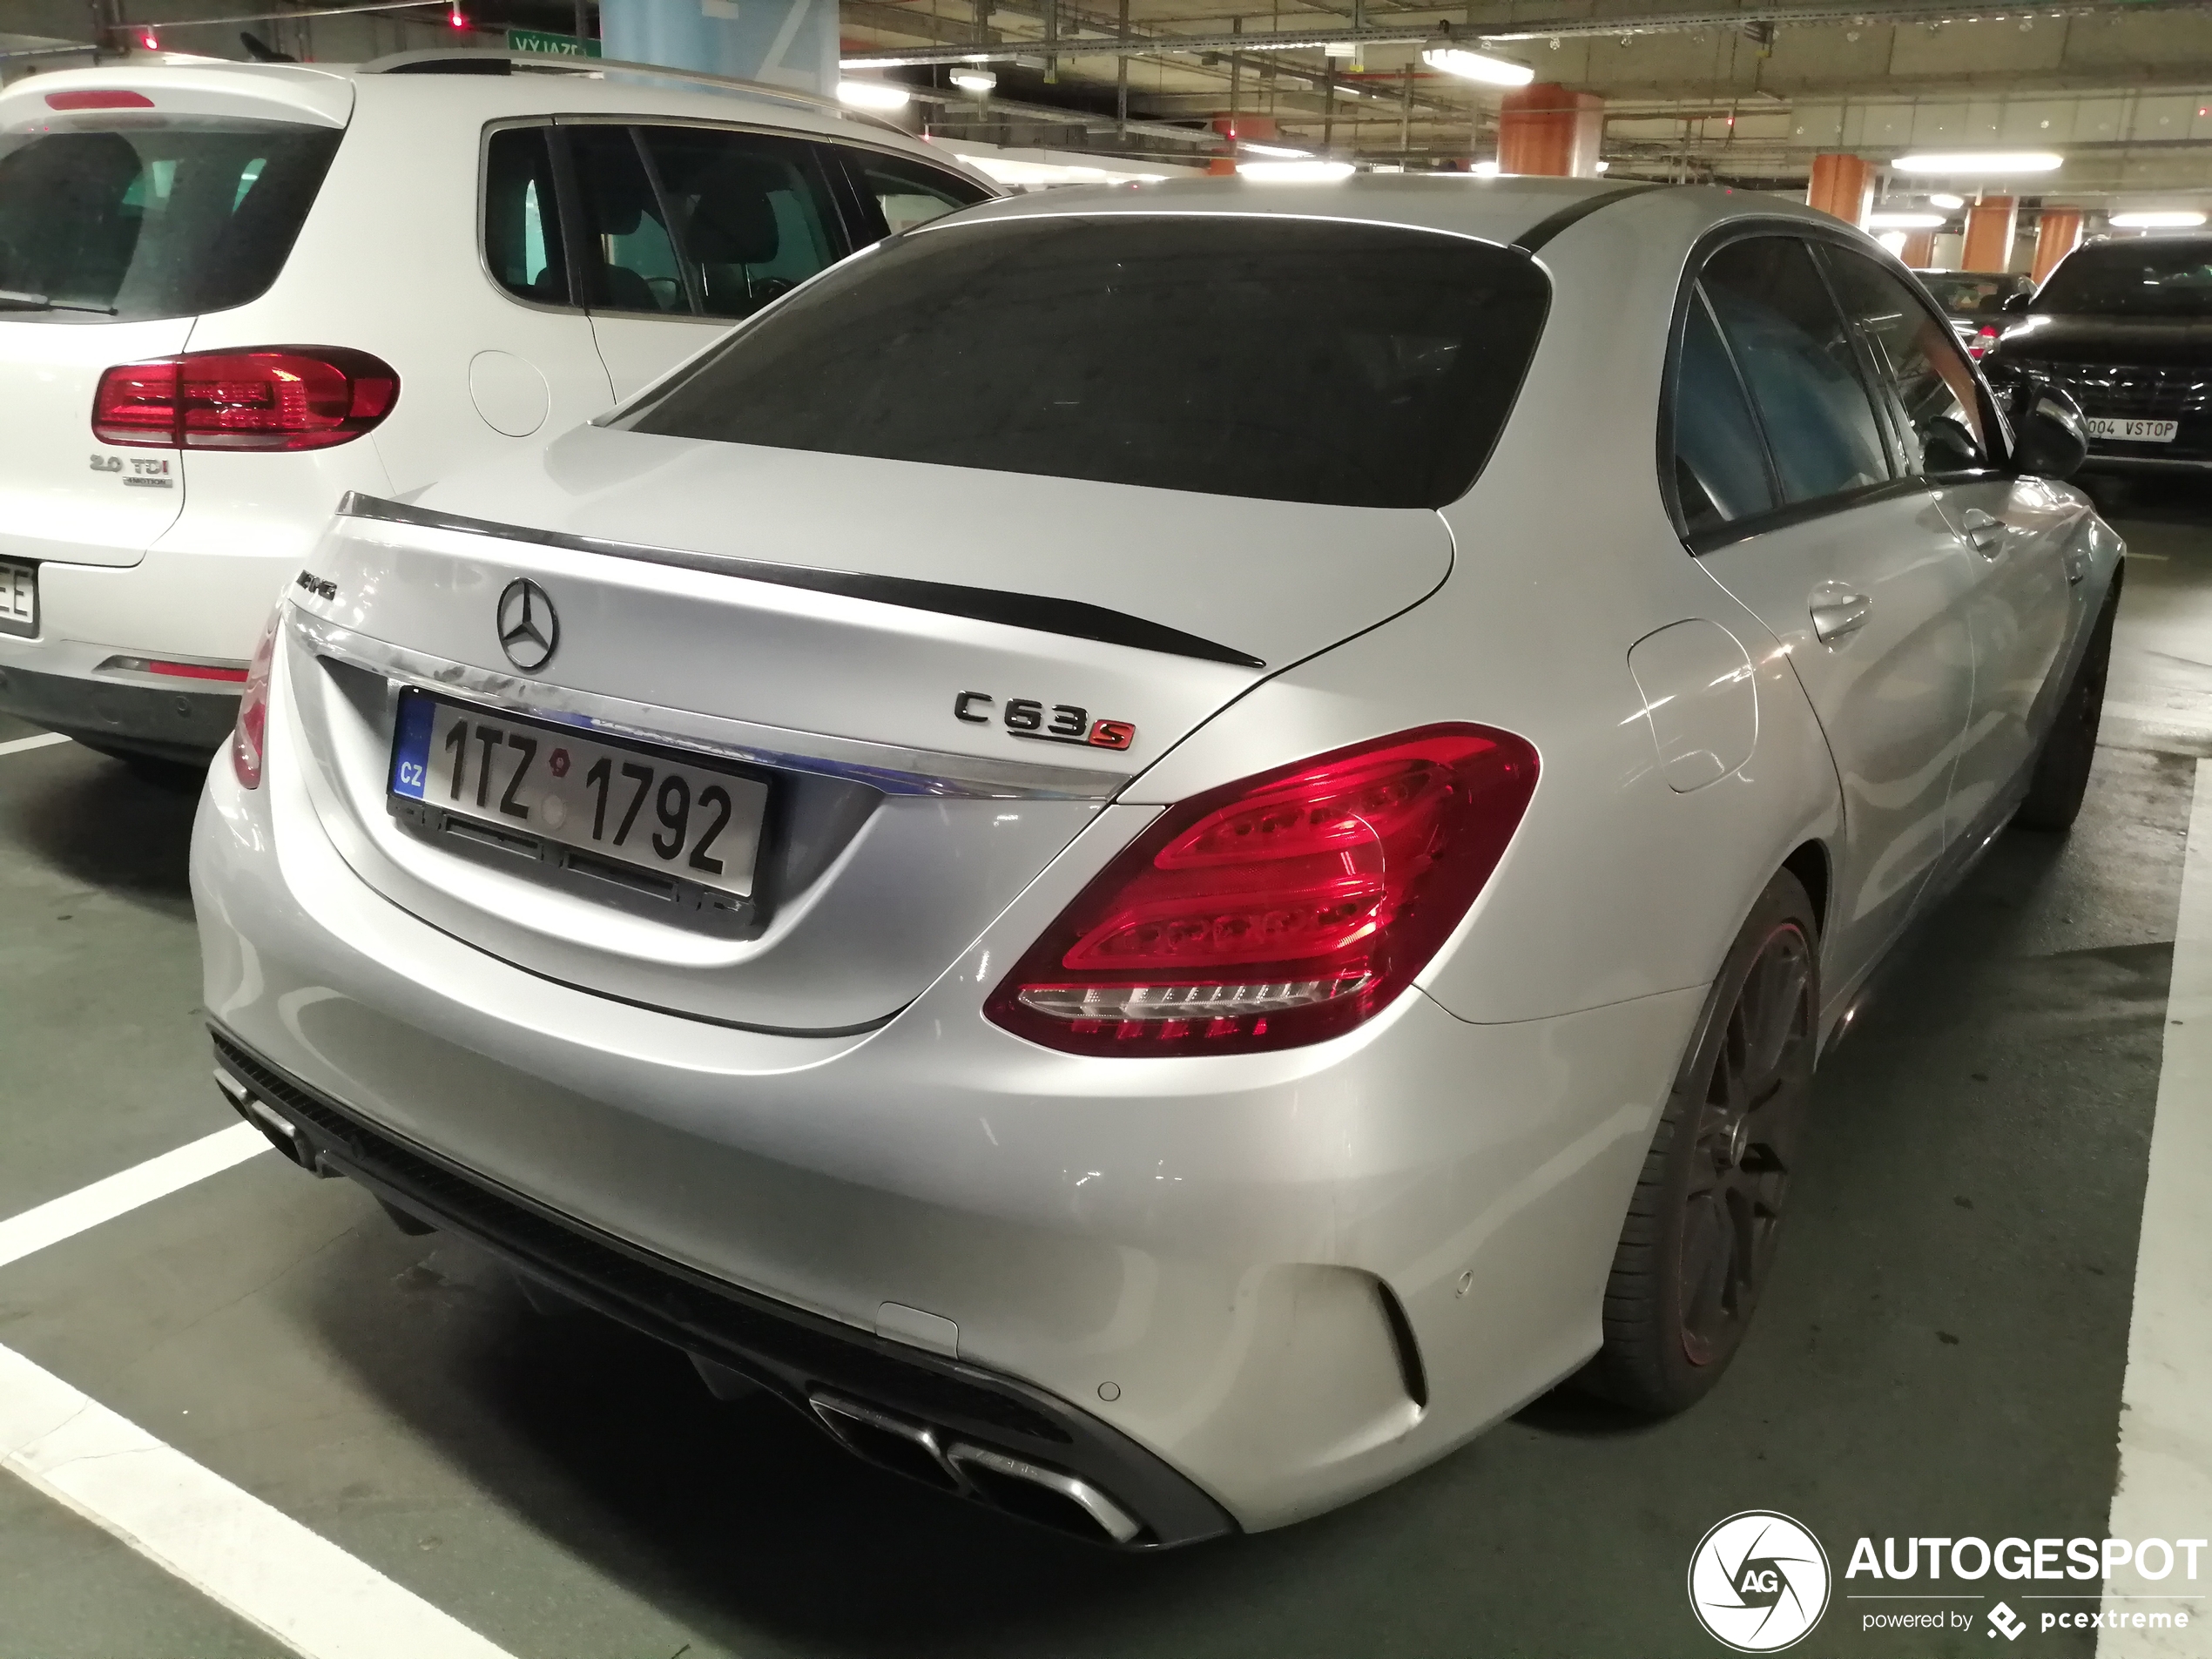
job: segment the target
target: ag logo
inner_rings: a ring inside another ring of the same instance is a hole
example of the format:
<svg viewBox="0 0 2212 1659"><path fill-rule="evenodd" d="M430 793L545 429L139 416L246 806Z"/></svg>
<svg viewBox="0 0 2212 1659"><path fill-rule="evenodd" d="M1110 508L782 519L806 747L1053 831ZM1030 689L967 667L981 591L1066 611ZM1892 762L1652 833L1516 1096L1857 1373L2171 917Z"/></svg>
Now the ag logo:
<svg viewBox="0 0 2212 1659"><path fill-rule="evenodd" d="M1790 1518L1772 1512L1750 1511L1729 1517L1709 1531L1694 1552L1689 1575L1689 1595L1695 1615L1711 1635L1731 1649L1748 1653L1772 1653L1794 1645L1812 1629L1824 1610L1831 1593L1831 1572L1824 1549L1809 1530Z"/></svg>
<svg viewBox="0 0 2212 1659"><path fill-rule="evenodd" d="M499 642L509 660L519 670L530 673L543 666L555 653L559 639L558 619L548 594L534 582L519 577L508 584L500 598L496 618Z"/></svg>

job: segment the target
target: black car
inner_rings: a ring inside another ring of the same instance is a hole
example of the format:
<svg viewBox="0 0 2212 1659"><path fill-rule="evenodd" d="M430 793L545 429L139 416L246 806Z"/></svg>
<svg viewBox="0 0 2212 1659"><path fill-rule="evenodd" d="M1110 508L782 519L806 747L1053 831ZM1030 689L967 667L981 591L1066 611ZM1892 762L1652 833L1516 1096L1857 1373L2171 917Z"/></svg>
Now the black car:
<svg viewBox="0 0 2212 1659"><path fill-rule="evenodd" d="M1982 360L1992 382L2016 385L2033 376L2071 393L2085 417L2090 438L2089 467L2114 471L2212 471L2212 235L2120 239L2086 246L2069 254L2030 300L2012 302L2005 331Z"/></svg>
<svg viewBox="0 0 2212 1659"><path fill-rule="evenodd" d="M2006 304L2015 298L2033 293L2033 280L2024 273L1919 271L1915 273L1947 315L1970 356L1979 359L2004 330Z"/></svg>

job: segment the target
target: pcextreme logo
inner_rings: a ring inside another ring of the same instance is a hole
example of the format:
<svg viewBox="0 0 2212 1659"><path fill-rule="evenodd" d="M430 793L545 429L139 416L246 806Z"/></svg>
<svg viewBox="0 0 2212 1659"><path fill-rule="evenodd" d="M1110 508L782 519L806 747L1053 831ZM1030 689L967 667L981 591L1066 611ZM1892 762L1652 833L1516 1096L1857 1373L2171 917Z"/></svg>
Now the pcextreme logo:
<svg viewBox="0 0 2212 1659"><path fill-rule="evenodd" d="M1824 1548L1811 1533L1796 1521L1775 1512L1747 1511L1729 1517L1709 1530L1694 1551L1689 1572L1689 1595L1694 1614L1709 1634L1730 1648L1746 1653L1773 1653L1792 1646L1814 1629L1831 1598L1831 1570Z"/></svg>

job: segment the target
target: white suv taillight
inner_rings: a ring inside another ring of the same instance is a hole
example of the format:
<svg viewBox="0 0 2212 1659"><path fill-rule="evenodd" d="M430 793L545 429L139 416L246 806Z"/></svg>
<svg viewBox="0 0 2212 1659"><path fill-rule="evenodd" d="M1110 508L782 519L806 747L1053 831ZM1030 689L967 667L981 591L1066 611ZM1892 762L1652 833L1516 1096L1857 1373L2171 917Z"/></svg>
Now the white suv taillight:
<svg viewBox="0 0 2212 1659"><path fill-rule="evenodd" d="M231 745L232 763L239 783L247 790L257 789L262 777L271 669L283 607L280 602L272 611L260 637L246 673Z"/></svg>
<svg viewBox="0 0 2212 1659"><path fill-rule="evenodd" d="M96 439L114 446L288 451L318 448L347 442L373 428L390 413L399 395L399 376L388 364L366 353L340 347L287 347L195 353L114 367L104 371L96 392L91 423Z"/></svg>
<svg viewBox="0 0 2212 1659"><path fill-rule="evenodd" d="M1070 1052L1131 1055L1246 1052L1309 1043L1351 1029L1394 1000L1442 946L1482 889L1522 818L1538 779L1538 754L1524 738L1487 727L1430 726L1329 754L1186 801L1169 810L1088 887L993 993L985 1008L992 1021L1034 1042Z"/></svg>

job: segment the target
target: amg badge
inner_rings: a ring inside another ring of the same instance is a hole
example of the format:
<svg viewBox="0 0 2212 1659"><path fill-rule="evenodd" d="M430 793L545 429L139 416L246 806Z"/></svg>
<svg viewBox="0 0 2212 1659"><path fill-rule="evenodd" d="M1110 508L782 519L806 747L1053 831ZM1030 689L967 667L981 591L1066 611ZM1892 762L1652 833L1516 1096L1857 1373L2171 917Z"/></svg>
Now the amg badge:
<svg viewBox="0 0 2212 1659"><path fill-rule="evenodd" d="M1130 748L1136 728L1129 722L1103 718L1093 720L1085 708L1067 705L1047 705L1034 698L1008 698L998 720L1008 733L1017 738L1119 750ZM968 724L990 724L996 699L989 694L968 690L956 695L953 710L956 718Z"/></svg>

